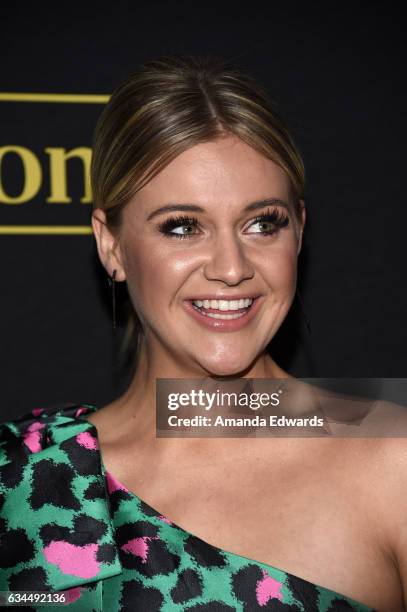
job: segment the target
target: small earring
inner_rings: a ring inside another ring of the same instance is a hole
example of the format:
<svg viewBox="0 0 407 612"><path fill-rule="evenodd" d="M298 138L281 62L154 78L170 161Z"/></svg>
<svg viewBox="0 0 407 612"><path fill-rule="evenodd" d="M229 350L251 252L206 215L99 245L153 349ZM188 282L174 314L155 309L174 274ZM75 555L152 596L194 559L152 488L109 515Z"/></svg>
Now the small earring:
<svg viewBox="0 0 407 612"><path fill-rule="evenodd" d="M115 331L116 327L116 312L115 291L115 281L117 270L115 269L112 274L112 275L111 279L108 275L108 280L109 284L112 289L112 308L113 328Z"/></svg>
<svg viewBox="0 0 407 612"><path fill-rule="evenodd" d="M311 325L309 321L305 312L304 304L299 291L298 286L296 288L296 294L298 297L300 304L301 308L308 331L311 336L312 331L311 330Z"/></svg>

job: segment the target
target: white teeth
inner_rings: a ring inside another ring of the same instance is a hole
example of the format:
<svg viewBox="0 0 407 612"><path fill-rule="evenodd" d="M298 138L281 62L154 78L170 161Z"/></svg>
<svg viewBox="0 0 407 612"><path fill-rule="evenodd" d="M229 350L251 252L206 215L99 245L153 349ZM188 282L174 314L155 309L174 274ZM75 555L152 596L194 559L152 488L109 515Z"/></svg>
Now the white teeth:
<svg viewBox="0 0 407 612"><path fill-rule="evenodd" d="M223 314L223 315L216 313L206 313L206 316L219 319L236 319L241 317L245 315L245 311L241 313L229 314Z"/></svg>
<svg viewBox="0 0 407 612"><path fill-rule="evenodd" d="M194 300L193 303L196 307L207 309L214 309L222 311L231 311L249 307L252 303L254 299L248 298L237 300ZM216 313L209 313L216 317L221 316Z"/></svg>

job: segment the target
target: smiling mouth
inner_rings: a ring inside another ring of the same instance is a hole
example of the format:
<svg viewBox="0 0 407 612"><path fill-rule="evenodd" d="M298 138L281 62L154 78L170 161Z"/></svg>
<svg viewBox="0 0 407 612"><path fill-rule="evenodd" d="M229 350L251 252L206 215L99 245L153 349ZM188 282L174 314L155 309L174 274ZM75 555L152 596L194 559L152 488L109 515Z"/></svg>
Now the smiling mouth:
<svg viewBox="0 0 407 612"><path fill-rule="evenodd" d="M245 316L250 310L258 298L248 298L237 300L189 300L195 310L196 310L201 314L210 318L226 320L238 319Z"/></svg>

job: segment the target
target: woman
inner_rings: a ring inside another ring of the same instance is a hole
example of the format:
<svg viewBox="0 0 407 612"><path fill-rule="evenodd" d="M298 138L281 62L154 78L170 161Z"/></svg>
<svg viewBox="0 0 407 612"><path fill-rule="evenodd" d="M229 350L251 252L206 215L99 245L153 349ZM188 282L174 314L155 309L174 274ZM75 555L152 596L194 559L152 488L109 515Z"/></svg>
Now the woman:
<svg viewBox="0 0 407 612"><path fill-rule="evenodd" d="M111 404L100 408L88 404L37 410L3 426L4 551L1 590L63 590L72 610L292 610L315 611L364 610L403 611L403 587L407 594L407 534L405 515L406 494L401 492L401 441L285 438L157 438L155 428L155 383L157 378L221 380L231 378L293 378L279 367L267 349L290 309L296 291L297 267L305 223L304 172L300 154L262 89L248 76L218 60L186 57L166 57L148 62L117 89L102 114L96 130L92 168L94 204L92 223L99 256L112 282L126 282L132 303L137 365L129 390Z"/></svg>

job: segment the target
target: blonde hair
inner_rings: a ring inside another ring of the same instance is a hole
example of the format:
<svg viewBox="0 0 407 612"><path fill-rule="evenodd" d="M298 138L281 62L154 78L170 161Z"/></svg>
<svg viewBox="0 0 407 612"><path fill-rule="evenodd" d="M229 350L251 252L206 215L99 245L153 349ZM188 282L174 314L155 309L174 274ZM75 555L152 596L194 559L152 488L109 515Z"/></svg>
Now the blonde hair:
<svg viewBox="0 0 407 612"><path fill-rule="evenodd" d="M304 197L305 175L303 161L285 125L262 86L240 69L217 56L164 56L146 62L116 89L102 112L95 129L91 170L91 182L93 197L93 207L105 210L107 224L118 240L120 232L121 211L136 193L178 155L197 144L214 140L229 134L233 134L281 167L286 173L290 181L295 213L300 216L299 199ZM134 343L138 348L142 329L136 313L131 309L122 350L126 351Z"/></svg>

